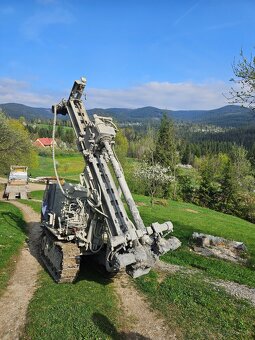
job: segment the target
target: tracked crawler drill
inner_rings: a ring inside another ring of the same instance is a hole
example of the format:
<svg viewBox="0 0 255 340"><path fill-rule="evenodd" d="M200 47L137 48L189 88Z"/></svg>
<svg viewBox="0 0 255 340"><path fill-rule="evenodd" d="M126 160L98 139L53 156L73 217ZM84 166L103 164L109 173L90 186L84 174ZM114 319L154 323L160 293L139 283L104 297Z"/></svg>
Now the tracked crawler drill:
<svg viewBox="0 0 255 340"><path fill-rule="evenodd" d="M68 100L63 100L58 104L53 106L54 120L53 134L54 134L57 114L69 115L77 140L78 149L82 153L86 165L84 171L80 176L80 184L61 183L56 172L57 183L49 183L45 191L42 208L42 226L43 232L41 246L41 256L46 267L56 282L73 282L78 274L81 255L90 255L110 273L115 273L122 269L126 269L127 273L134 277L148 273L159 256L170 250L174 250L180 246L179 240L174 237L167 239L163 238L163 233L169 233L174 229L171 221L160 224L156 222L146 228L143 222L124 177L123 171L114 151L114 141L117 129L111 118L94 115L93 122L89 119L81 98L86 84L85 77L78 81L75 81ZM132 221L128 216L121 198L122 193L132 217ZM116 177L114 181L112 174Z"/></svg>

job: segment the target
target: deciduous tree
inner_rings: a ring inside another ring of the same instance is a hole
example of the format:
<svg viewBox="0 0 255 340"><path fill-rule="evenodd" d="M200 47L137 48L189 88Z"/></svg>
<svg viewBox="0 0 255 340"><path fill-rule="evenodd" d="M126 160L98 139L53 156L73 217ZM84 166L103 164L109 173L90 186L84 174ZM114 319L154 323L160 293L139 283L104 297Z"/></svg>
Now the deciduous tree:
<svg viewBox="0 0 255 340"><path fill-rule="evenodd" d="M20 165L35 166L37 163L37 155L32 146L28 133L22 124L22 123L17 120L11 119L6 118L3 113L0 113L0 160L1 158L0 167L0 173L4 173L9 171L9 167L16 164Z"/></svg>
<svg viewBox="0 0 255 340"><path fill-rule="evenodd" d="M233 70L235 78L230 79L236 84L230 89L230 98L227 98L233 103L240 103L253 109L255 109L255 58L252 54L249 58L245 56L241 49L240 55L240 59L238 62L234 62L233 66Z"/></svg>
<svg viewBox="0 0 255 340"><path fill-rule="evenodd" d="M143 180L145 186L151 198L151 205L153 205L153 201L155 196L166 186L168 186L171 181L173 181L173 176L170 175L170 171L171 171L169 167L168 168L164 167L158 163L152 164L145 161L143 161L137 169L135 173L135 176L140 179Z"/></svg>

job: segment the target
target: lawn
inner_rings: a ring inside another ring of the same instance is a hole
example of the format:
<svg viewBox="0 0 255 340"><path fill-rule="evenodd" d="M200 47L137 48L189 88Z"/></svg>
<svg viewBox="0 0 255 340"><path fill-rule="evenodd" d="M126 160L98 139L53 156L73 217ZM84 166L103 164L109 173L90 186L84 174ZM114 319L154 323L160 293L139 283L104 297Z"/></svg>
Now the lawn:
<svg viewBox="0 0 255 340"><path fill-rule="evenodd" d="M44 199L43 198L44 192L44 190L38 190L34 191L31 191L29 195L30 195L31 199L40 200Z"/></svg>
<svg viewBox="0 0 255 340"><path fill-rule="evenodd" d="M22 214L19 209L12 205L4 202L0 202L0 221L1 219L0 228L0 294L3 290L5 288L13 270L15 268L15 264L18 253L24 243L26 238L25 227L25 223L23 219Z"/></svg>
<svg viewBox="0 0 255 340"><path fill-rule="evenodd" d="M79 153L74 153L72 154L64 154L56 156L57 166L58 173L60 177L64 177L68 181L74 181L79 182L79 174L83 171L84 167L84 161L82 155ZM49 176L55 176L52 158L51 154L46 156L39 156L39 163L38 167L29 169L30 173L31 173L32 177Z"/></svg>
<svg viewBox="0 0 255 340"><path fill-rule="evenodd" d="M36 124L37 126L37 128L41 128L50 129L52 130L52 126L53 128L52 124L47 124L39 123L41 124ZM68 126L65 126L61 125L61 127L64 131L69 130L73 130L73 128ZM58 124L57 128L57 130L59 126ZM32 123L31 125L33 125Z"/></svg>

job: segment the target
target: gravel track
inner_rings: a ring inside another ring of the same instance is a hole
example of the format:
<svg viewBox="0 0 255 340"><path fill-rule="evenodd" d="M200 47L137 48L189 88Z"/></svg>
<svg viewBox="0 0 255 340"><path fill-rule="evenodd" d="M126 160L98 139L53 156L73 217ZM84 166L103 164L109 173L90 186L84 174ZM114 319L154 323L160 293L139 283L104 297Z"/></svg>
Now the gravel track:
<svg viewBox="0 0 255 340"><path fill-rule="evenodd" d="M221 287L228 293L233 296L237 298L244 299L248 300L251 304L255 306L255 288L251 288L244 285L229 281L219 280L217 280L205 278L205 281L214 285L214 286ZM184 273L195 274L201 272L197 269L190 269L183 266L169 264L162 261L158 261L155 268L156 269L160 271L171 273L181 272Z"/></svg>

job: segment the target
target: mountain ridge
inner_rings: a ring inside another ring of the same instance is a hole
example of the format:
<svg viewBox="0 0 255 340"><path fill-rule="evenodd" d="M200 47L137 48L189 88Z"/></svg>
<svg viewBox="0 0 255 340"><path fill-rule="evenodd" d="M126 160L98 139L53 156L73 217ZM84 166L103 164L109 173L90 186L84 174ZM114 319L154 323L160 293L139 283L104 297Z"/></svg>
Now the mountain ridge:
<svg viewBox="0 0 255 340"><path fill-rule="evenodd" d="M227 105L219 108L208 110L168 110L150 106L132 109L126 108L108 108L104 109L100 108L95 108L87 110L88 114L91 115L96 114L106 116L110 116L120 122L136 122L159 121L165 112L170 118L176 121L181 121L195 123L202 123L216 125L224 127L238 127L253 124L255 125L255 113L250 109L235 105ZM0 105L0 109L5 112L6 115L12 118L18 118L21 116L28 120L35 119L40 119L47 120L53 118L50 108L37 108L17 103L5 103Z"/></svg>

